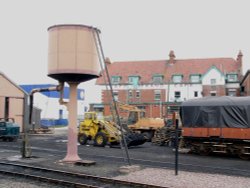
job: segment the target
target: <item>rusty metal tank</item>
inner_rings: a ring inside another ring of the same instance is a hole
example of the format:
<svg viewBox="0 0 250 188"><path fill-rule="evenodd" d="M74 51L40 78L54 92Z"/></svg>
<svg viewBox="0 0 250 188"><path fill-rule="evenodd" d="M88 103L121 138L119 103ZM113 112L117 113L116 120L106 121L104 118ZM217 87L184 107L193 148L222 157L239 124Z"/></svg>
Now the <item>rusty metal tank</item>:
<svg viewBox="0 0 250 188"><path fill-rule="evenodd" d="M99 30L95 28L89 26L81 25L55 25L48 28L49 39L48 60L48 76L62 82L82 82L99 77L100 73L100 68L98 58L98 54L97 50L94 36L95 32L99 32Z"/></svg>

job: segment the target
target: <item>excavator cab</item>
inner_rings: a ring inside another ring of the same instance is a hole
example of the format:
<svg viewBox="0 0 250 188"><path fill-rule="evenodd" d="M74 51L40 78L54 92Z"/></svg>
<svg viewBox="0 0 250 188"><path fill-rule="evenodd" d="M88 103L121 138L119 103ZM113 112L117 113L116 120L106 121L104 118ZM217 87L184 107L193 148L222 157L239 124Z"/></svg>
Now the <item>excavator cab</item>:
<svg viewBox="0 0 250 188"><path fill-rule="evenodd" d="M122 103L118 101L116 101L116 103L119 108L120 109L128 112L128 118L126 124L129 130L130 130L133 132L143 134L145 138L149 141L151 140L154 134L155 130L164 126L164 120L161 118L148 118L147 119L145 110L139 108L139 107L127 104Z"/></svg>
<svg viewBox="0 0 250 188"><path fill-rule="evenodd" d="M145 112L143 111L134 110L136 111L131 111L129 112L127 124L130 125L136 124L141 118L145 118Z"/></svg>

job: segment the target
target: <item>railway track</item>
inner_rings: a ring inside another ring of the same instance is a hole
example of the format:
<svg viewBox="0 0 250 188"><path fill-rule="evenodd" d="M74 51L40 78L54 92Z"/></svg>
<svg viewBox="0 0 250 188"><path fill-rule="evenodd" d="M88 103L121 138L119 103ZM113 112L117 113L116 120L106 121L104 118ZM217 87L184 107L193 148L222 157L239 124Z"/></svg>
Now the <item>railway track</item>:
<svg viewBox="0 0 250 188"><path fill-rule="evenodd" d="M131 182L104 177L89 175L80 173L76 173L65 171L39 167L29 165L17 164L19 163L0 162L0 173L8 175L17 176L26 178L45 182L63 186L67 187L92 188L106 187L113 188L111 187L118 188L131 188L135 187L140 188L140 187L145 188L160 188L160 186L150 185L141 183Z"/></svg>
<svg viewBox="0 0 250 188"><path fill-rule="evenodd" d="M191 160L179 161L179 169L187 171L199 172L216 173L230 175L250 177L250 171L248 167L249 165L249 161L240 161L237 159L232 158L230 159L226 158L222 159L219 157L214 157L204 156L206 157L192 155ZM86 159L95 160L99 162L108 162L113 161L116 163L120 163L124 165L124 159L119 153L117 149L103 148L96 148L84 146L79 149L79 155L83 155ZM162 159L153 160L145 156L145 158L135 157L130 157L131 163L147 167L157 167L170 169L174 169L175 165L174 158L171 158L167 153L163 156L168 156L168 158ZM54 156L58 156L59 160L64 154L64 151L53 148L32 147L32 151L37 155L40 156L39 152L44 153L49 153ZM1 143L1 148L5 148L9 150L13 150L20 151L19 147L16 145L12 145ZM219 165L214 165L214 162L218 162L219 160ZM111 152L114 155L110 155ZM224 165L224 161L227 161ZM210 163L210 158L212 159Z"/></svg>
<svg viewBox="0 0 250 188"><path fill-rule="evenodd" d="M179 162L179 169L186 171L200 172L215 173L229 175L242 176L246 177L250 177L250 170L248 169L243 169L239 167L231 167L231 165L228 167L217 165L212 164L206 165L199 163L198 164L196 160L195 163L183 163ZM175 165L174 160L164 161L149 160L145 159L135 158L130 158L131 163L134 164L140 165L146 167L153 167L170 169L174 169ZM95 154L91 154L91 152L85 152L84 155L86 158L93 159L106 162L108 161L112 161L116 163L124 164L124 158L122 157L110 155L102 155L94 153ZM62 156L63 152L59 150L51 149L35 148L31 149L37 152L52 152L54 156L58 156L58 157ZM10 149L9 145L7 149Z"/></svg>

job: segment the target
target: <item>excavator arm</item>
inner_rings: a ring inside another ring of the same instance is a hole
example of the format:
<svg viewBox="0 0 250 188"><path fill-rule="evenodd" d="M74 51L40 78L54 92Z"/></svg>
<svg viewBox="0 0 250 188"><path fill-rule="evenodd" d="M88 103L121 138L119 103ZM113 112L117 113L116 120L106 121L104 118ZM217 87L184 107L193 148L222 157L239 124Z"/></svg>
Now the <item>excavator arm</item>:
<svg viewBox="0 0 250 188"><path fill-rule="evenodd" d="M145 112L144 110L138 108L138 107L131 105L120 102L121 101L116 101L116 103L120 110L121 109L127 111L132 111Z"/></svg>

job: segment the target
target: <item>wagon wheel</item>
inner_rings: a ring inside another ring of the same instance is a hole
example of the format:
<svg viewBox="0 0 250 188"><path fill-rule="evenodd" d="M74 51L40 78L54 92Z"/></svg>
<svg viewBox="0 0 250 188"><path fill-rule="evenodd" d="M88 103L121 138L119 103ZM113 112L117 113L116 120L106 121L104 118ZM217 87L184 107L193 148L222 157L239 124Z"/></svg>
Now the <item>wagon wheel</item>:
<svg viewBox="0 0 250 188"><path fill-rule="evenodd" d="M198 149L198 153L202 156L206 156L210 154L212 150L213 149L209 148L209 146L205 144L200 144Z"/></svg>
<svg viewBox="0 0 250 188"><path fill-rule="evenodd" d="M96 146L103 147L107 144L108 139L105 133L101 132L98 132L95 137L94 141L94 145Z"/></svg>
<svg viewBox="0 0 250 188"><path fill-rule="evenodd" d="M81 145L85 145L87 143L88 139L87 135L83 133L81 134L79 134L78 137L78 141Z"/></svg>
<svg viewBox="0 0 250 188"><path fill-rule="evenodd" d="M204 148L203 150L199 150L199 154L202 156L206 156L210 154L211 153L211 149L209 148Z"/></svg>
<svg viewBox="0 0 250 188"><path fill-rule="evenodd" d="M250 159L250 155L249 154L245 154L243 150L243 149L239 151L238 154L239 157L244 160L249 160Z"/></svg>

